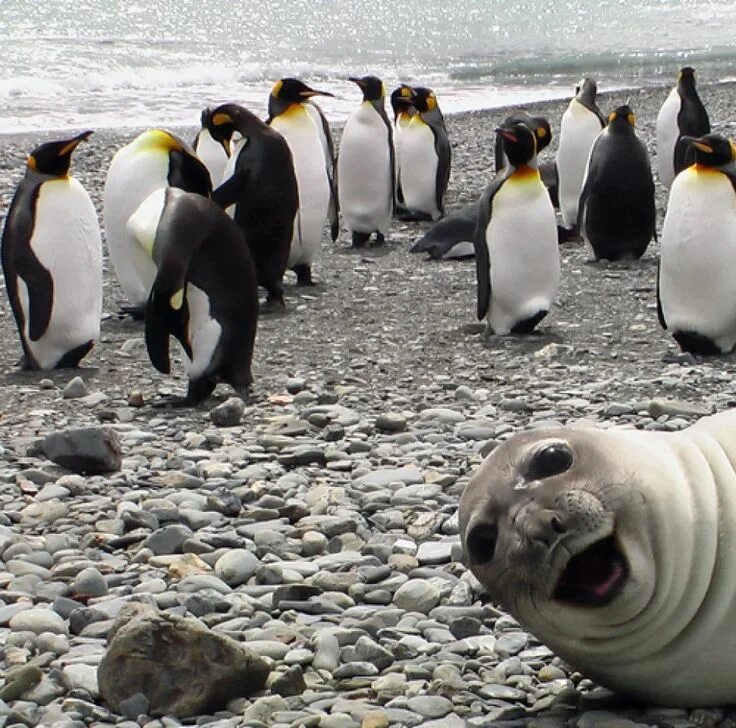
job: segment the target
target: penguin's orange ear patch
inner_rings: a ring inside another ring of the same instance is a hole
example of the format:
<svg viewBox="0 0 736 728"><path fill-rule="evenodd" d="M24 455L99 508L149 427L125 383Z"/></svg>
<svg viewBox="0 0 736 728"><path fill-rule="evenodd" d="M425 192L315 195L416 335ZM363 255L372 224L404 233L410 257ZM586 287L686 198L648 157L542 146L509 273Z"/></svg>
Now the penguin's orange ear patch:
<svg viewBox="0 0 736 728"><path fill-rule="evenodd" d="M29 155L27 159L27 167L31 170L35 171L37 167L36 159L33 155Z"/></svg>
<svg viewBox="0 0 736 728"><path fill-rule="evenodd" d="M636 124L636 119L635 114L631 113L627 115L627 121L633 126L637 125Z"/></svg>
<svg viewBox="0 0 736 728"><path fill-rule="evenodd" d="M228 114L220 112L216 114L212 117L212 121L215 126L220 126L225 124L232 123L232 118Z"/></svg>
<svg viewBox="0 0 736 728"><path fill-rule="evenodd" d="M617 114L615 111L610 113L608 118L608 122L611 123L617 118Z"/></svg>
<svg viewBox="0 0 736 728"><path fill-rule="evenodd" d="M538 139L543 139L546 137L547 133L546 129L542 127L540 127L536 129L536 135Z"/></svg>
<svg viewBox="0 0 736 728"><path fill-rule="evenodd" d="M278 97L279 94L283 85L283 80L278 80L274 85L270 94L274 97Z"/></svg>

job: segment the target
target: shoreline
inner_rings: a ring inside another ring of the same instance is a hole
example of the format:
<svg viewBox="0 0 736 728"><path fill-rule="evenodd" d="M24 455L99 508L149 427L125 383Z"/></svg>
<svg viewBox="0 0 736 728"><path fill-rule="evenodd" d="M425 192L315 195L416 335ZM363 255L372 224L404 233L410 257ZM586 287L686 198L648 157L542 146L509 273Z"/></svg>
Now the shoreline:
<svg viewBox="0 0 736 728"><path fill-rule="evenodd" d="M573 95L572 89L563 95L537 100L531 99L520 103L512 104L506 103L475 108L443 112L447 119L463 118L467 116L488 115L516 109L533 107L540 110L569 102ZM55 137L62 139L61 135L72 135L89 127L80 125L61 128L54 128L39 130L0 131L0 143L18 143L22 141L35 139L44 140ZM652 95L672 88L675 83L674 75L671 84L629 85L598 92L598 98L602 99L627 93L631 95L639 94ZM123 135L132 137L156 124L149 126L105 126L94 129L95 134ZM736 87L736 80L725 80L699 83L697 88L703 95L707 95L709 89ZM178 134L196 134L199 127L195 124L179 124L167 125L160 125ZM344 120L330 121L332 129L340 129L344 124ZM387 112L391 115L387 99L386 106Z"/></svg>

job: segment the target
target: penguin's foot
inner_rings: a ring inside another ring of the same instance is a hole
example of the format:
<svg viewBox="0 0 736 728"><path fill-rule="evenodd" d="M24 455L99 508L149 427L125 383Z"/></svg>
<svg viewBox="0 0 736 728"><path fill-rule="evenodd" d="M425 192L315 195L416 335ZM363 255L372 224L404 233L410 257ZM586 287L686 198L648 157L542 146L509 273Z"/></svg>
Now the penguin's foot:
<svg viewBox="0 0 736 728"><path fill-rule="evenodd" d="M91 340L69 351L63 356L61 358L55 367L56 369L77 368L81 359L85 357L88 352L92 349L94 342Z"/></svg>
<svg viewBox="0 0 736 728"><path fill-rule="evenodd" d="M385 238L384 234L380 232L376 232L376 234L374 246L381 246L385 244Z"/></svg>
<svg viewBox="0 0 736 728"><path fill-rule="evenodd" d="M137 321L145 319L145 305L123 305L120 309L121 313L125 316L130 316Z"/></svg>
<svg viewBox="0 0 736 728"><path fill-rule="evenodd" d="M273 297L269 295L264 303L259 306L259 312L263 314L274 313L278 313L282 312L286 309L286 305L283 296L279 298Z"/></svg>
<svg viewBox="0 0 736 728"><path fill-rule="evenodd" d="M311 286L315 285L312 279L311 266L304 264L295 265L292 270L294 271L297 277L297 286Z"/></svg>
<svg viewBox="0 0 736 728"><path fill-rule="evenodd" d="M156 408L162 408L169 407L176 408L191 407L199 405L211 395L215 388L216 382L210 379L204 378L198 379L190 380L187 393L185 397L163 397L155 402L151 405Z"/></svg>
<svg viewBox="0 0 736 728"><path fill-rule="evenodd" d="M365 247L368 242L370 237L370 233L366 233L354 231L352 233L352 246L355 248L361 248Z"/></svg>
<svg viewBox="0 0 736 728"><path fill-rule="evenodd" d="M580 238L578 226L567 227L562 225L557 225L558 243L578 242Z"/></svg>
<svg viewBox="0 0 736 728"><path fill-rule="evenodd" d="M29 371L33 369L33 367L28 357L24 352L21 356L17 363L17 367L24 371Z"/></svg>

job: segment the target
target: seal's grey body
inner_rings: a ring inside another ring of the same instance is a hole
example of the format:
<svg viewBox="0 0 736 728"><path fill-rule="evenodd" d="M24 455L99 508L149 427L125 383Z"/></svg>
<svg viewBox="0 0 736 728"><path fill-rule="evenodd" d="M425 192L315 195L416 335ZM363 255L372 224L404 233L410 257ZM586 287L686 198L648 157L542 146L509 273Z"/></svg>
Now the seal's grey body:
<svg viewBox="0 0 736 728"><path fill-rule="evenodd" d="M736 704L736 475L736 415L735 411L708 417L678 433L562 428L521 433L495 449L472 478L462 497L460 507L461 536L470 567L494 599L574 667L607 687L649 701L670 705Z"/></svg>

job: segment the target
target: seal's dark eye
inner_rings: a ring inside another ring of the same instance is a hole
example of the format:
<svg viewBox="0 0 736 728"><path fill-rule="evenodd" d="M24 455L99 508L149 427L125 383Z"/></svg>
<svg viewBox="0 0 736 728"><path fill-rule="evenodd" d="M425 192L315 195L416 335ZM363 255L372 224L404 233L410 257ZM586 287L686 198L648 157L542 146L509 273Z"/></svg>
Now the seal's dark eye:
<svg viewBox="0 0 736 728"><path fill-rule="evenodd" d="M527 474L527 480L536 480L545 478L565 472L572 466L573 460L573 456L571 451L564 443L556 443L546 446L535 453L531 460Z"/></svg>
<svg viewBox="0 0 736 728"><path fill-rule="evenodd" d="M480 524L472 528L466 539L466 548L469 565L480 565L489 563L493 558L496 546L497 538L498 534L496 524Z"/></svg>

